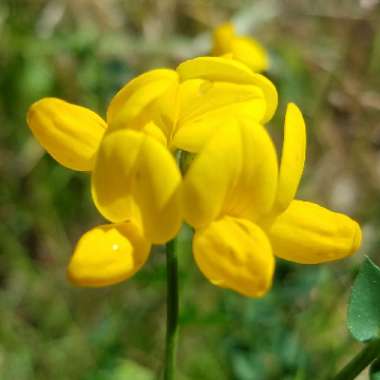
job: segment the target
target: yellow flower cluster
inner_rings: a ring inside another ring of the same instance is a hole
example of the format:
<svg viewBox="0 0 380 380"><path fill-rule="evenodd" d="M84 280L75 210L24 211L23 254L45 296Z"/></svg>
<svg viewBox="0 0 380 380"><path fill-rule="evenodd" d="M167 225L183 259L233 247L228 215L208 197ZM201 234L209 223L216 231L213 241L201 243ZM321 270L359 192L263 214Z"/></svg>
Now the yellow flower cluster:
<svg viewBox="0 0 380 380"><path fill-rule="evenodd" d="M219 34L227 33L225 27L217 32L215 54L232 52L233 56L201 57L182 62L176 70L162 69L152 70L135 78L124 86L110 102L105 120L90 110L55 98L44 98L31 106L27 118L28 124L36 138L53 157L64 166L75 170L90 171L92 196L97 209L111 223L96 227L84 234L77 244L68 268L68 275L73 283L84 286L104 286L126 280L139 270L148 258L152 244L162 244L175 237L184 221L194 228L193 253L200 270L215 285L234 290L249 297L261 297L271 286L276 256L298 263L313 264L339 259L355 253L361 243L361 231L357 223L345 215L333 212L315 204L294 199L303 170L306 145L306 135L303 117L296 105L289 103L285 117L284 138L280 164L271 138L265 127L277 108L277 90L269 80L253 70L254 64L243 64L244 39L233 42L231 34L224 45ZM194 156L185 173L180 172L174 156L180 151ZM256 68L266 66L261 62L257 62Z"/></svg>

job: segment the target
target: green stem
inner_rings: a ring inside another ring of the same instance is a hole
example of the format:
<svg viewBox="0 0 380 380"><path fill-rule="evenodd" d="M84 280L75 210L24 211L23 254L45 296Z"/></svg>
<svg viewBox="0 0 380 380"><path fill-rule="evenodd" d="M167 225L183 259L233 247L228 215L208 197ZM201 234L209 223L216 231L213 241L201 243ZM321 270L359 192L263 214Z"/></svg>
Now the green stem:
<svg viewBox="0 0 380 380"><path fill-rule="evenodd" d="M167 319L166 342L165 352L164 375L164 380L175 380L175 372L176 350L178 331L179 298L178 285L178 274L177 251L177 241L176 238L167 243L166 248L167 281Z"/></svg>
<svg viewBox="0 0 380 380"><path fill-rule="evenodd" d="M332 380L353 380L368 366L378 357L380 356L380 339L369 343L354 357L352 359Z"/></svg>

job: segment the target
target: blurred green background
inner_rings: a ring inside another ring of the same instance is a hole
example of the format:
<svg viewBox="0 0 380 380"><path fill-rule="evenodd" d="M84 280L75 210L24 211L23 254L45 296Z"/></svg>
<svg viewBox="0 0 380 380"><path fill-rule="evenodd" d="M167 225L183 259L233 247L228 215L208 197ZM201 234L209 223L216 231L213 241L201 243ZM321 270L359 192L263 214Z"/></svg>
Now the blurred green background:
<svg viewBox="0 0 380 380"><path fill-rule="evenodd" d="M104 115L110 97L130 78L149 68L174 65L184 59L207 53L210 48L210 30L221 22L232 19L240 31L256 36L270 51L271 67L268 74L280 91L280 107L270 129L277 138L281 138L284 106L289 101L295 101L303 110L307 121L309 140L307 165L299 196L347 213L362 222L365 240L361 252L352 258L331 265L305 266L278 261L273 290L262 300L251 300L212 286L199 273L187 248L180 257L181 327L178 362L180 380L297 380L324 379L343 365L360 347L348 334L345 324L346 304L352 282L365 253L380 263L380 10L378 0L336 1L161 0L157 1L95 0L0 0L0 380L153 380L162 365L165 318L165 257L161 251L155 253L141 272L127 283L103 289L77 289L66 281L65 270L73 245L82 233L102 221L90 200L88 175L65 170L44 154L26 126L25 115L29 104L44 96L55 96L90 107ZM182 246L189 247L189 237L185 233Z"/></svg>

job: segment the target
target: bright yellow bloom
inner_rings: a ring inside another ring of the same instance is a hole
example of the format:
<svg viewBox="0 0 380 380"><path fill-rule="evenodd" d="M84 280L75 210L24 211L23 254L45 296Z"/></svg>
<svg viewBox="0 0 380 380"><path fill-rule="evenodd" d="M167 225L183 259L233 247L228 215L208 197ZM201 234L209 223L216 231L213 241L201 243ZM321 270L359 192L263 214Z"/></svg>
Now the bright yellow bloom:
<svg viewBox="0 0 380 380"><path fill-rule="evenodd" d="M195 228L193 249L197 264L206 277L214 284L225 288L229 288L247 296L259 297L266 293L271 284L274 267L274 256L299 263L308 264L315 264L343 258L352 254L359 248L361 241L361 230L357 223L345 215L333 212L312 203L293 200L303 171L306 143L305 125L301 112L294 104L289 104L286 114L281 164L279 170L273 144L266 130L259 124L242 122L232 129L226 126L213 136L198 155L186 173L183 183L184 213L186 221Z"/></svg>
<svg viewBox="0 0 380 380"><path fill-rule="evenodd" d="M107 111L107 122L90 110L53 98L45 98L32 105L28 113L28 124L36 138L53 157L64 166L76 170L92 171L92 193L95 204L104 217L114 224L97 227L84 235L78 244L69 267L69 276L75 283L90 286L100 286L117 282L131 276L147 258L150 244L162 244L176 236L182 222L181 185L181 176L172 154L176 148L195 153L202 149L211 136L223 125L228 125L232 130L240 120L252 120L263 123L271 118L277 106L277 92L272 83L264 77L254 73L241 63L218 57L201 57L181 63L176 70L161 69L153 70L137 77L121 89L112 100ZM145 245L140 244L136 234L145 241ZM108 270L104 270L108 257L110 261ZM124 252L119 257L115 252ZM111 244L113 238L116 242Z"/></svg>
<svg viewBox="0 0 380 380"><path fill-rule="evenodd" d="M183 218L195 229L193 244L194 257L200 269L213 284L234 290L247 296L259 297L265 294L271 285L276 256L299 263L314 264L346 257L359 248L362 233L357 223L344 215L333 212L311 203L294 200L304 166L306 143L305 125L301 112L293 103L288 106L285 119L284 139L280 167L271 138L263 126L271 118L277 107L277 93L272 83L240 62L220 57L200 57L183 63L174 70L158 69L139 76L122 88L112 100L107 112L107 122L89 110L52 98L43 99L32 106L28 114L28 124L37 138L50 154L64 165L73 169L91 171L93 201L101 213L111 224L96 227L81 237L68 268L69 278L76 284L87 286L103 286L123 281L137 272L148 258L151 244L162 244L173 238L178 232ZM172 154L177 148L195 156L183 178Z"/></svg>
<svg viewBox="0 0 380 380"><path fill-rule="evenodd" d="M241 36L236 36L234 26L230 23L225 23L215 29L213 35L213 47L212 54L218 56L225 56L241 62L248 66L252 70L255 72L260 72L268 69L269 65L269 58L267 53L263 46L257 41L251 37Z"/></svg>

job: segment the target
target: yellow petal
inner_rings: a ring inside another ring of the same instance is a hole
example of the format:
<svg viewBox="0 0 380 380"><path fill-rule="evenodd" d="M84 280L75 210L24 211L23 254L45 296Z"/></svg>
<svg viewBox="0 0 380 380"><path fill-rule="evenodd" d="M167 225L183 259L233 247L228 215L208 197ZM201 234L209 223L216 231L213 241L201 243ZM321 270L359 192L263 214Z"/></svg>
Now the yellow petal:
<svg viewBox="0 0 380 380"><path fill-rule="evenodd" d="M152 119L155 124L161 129L163 134L166 136L168 145L169 147L171 144L172 138L175 131L176 125L178 119L179 109L179 83L175 82L170 86L153 102L149 110Z"/></svg>
<svg viewBox="0 0 380 380"><path fill-rule="evenodd" d="M277 182L277 165L275 149L269 136L263 127L257 123L249 125L242 123L234 126L228 125L217 132L195 159L186 173L183 183L184 215L187 222L196 228L206 226L221 215L227 214L246 218L255 221L270 211L273 205Z"/></svg>
<svg viewBox="0 0 380 380"><path fill-rule="evenodd" d="M56 98L43 98L32 105L28 111L27 122L35 137L39 142L55 160L64 166L74 170L87 171L91 170L94 164L94 159L99 145L107 126L104 120L94 112L86 108L75 105Z"/></svg>
<svg viewBox="0 0 380 380"><path fill-rule="evenodd" d="M191 79L204 79L212 81L220 81L244 84L250 84L253 76L251 70L243 64L223 57L199 57L185 61L176 68L181 81Z"/></svg>
<svg viewBox="0 0 380 380"><path fill-rule="evenodd" d="M157 141L144 133L133 130L124 129L113 132L105 136L98 154L92 178L92 192L94 201L99 211L109 220L117 223L127 220L134 220L142 225L145 236L152 242L157 244L166 242L176 235L180 227L181 221L181 215L179 195L179 188L181 177L174 159L168 150Z"/></svg>
<svg viewBox="0 0 380 380"><path fill-rule="evenodd" d="M186 221L195 228L206 226L221 215L227 195L231 190L242 164L242 157L240 135L238 126L234 127L224 128L218 133L212 139L194 160L186 173L182 187L184 214ZM229 150L234 154L228 155Z"/></svg>
<svg viewBox="0 0 380 380"><path fill-rule="evenodd" d="M271 285L274 268L274 260L270 244L265 234L258 226L247 220L229 217L225 217L212 223L208 227L196 231L193 242L193 250L195 259L201 271L214 285L234 290L246 296L253 297L261 297L267 292Z"/></svg>
<svg viewBox="0 0 380 380"><path fill-rule="evenodd" d="M146 124L142 127L141 131L152 137L166 147L167 145L167 138L162 129L158 127L155 123L151 121Z"/></svg>
<svg viewBox="0 0 380 380"><path fill-rule="evenodd" d="M259 72L268 69L269 61L267 53L263 46L259 42L252 38L248 37L236 37L232 42L231 50L233 58L247 65L252 71Z"/></svg>
<svg viewBox="0 0 380 380"><path fill-rule="evenodd" d="M197 79L199 80L188 80L181 83L179 92L180 100L180 111L177 123L177 129L173 141L173 145L181 149L192 152L198 152L209 138L216 132L214 131L224 125L233 124L240 120L258 121L262 119L266 111L266 103L262 92L257 86L223 82L213 82Z"/></svg>
<svg viewBox="0 0 380 380"><path fill-rule="evenodd" d="M131 277L141 268L148 258L150 251L150 244L145 240L137 226L132 223L123 223L97 226L84 234L78 242L68 268L68 276L71 282L80 286L98 287L105 286L121 282Z"/></svg>
<svg viewBox="0 0 380 380"><path fill-rule="evenodd" d="M351 255L360 248L361 241L361 230L358 224L354 220L343 214L334 212L313 203L295 200L290 205L288 209L278 217L268 232L269 237L272 244L273 251L275 255L284 259L304 264L316 264L340 259Z"/></svg>
<svg viewBox="0 0 380 380"><path fill-rule="evenodd" d="M125 85L115 96L110 103L107 113L107 121L112 130L127 127L130 123L134 127L139 124L142 125L150 121L153 116L147 109L148 106L163 94L172 86L178 82L178 76L175 71L167 69L156 69L143 74L137 77Z"/></svg>
<svg viewBox="0 0 380 380"><path fill-rule="evenodd" d="M276 89L272 83L265 77L259 74L255 73L244 64L224 57L199 57L183 62L177 67L177 71L180 77L181 81L192 79L202 79L219 82L229 82L239 84L255 85L262 90L266 101L266 111L261 122L265 123L271 119L277 107L278 101L278 97Z"/></svg>
<svg viewBox="0 0 380 380"><path fill-rule="evenodd" d="M272 118L277 108L278 102L278 96L277 91L275 87L271 81L263 75L257 73L253 73L252 83L259 87L263 91L266 101L267 105L266 112L261 122L266 124Z"/></svg>
<svg viewBox="0 0 380 380"><path fill-rule="evenodd" d="M269 213L272 209L277 187L278 166L275 148L271 139L268 133L262 125L258 124L251 124L243 123L240 128L241 134L240 138L241 142L242 164L235 182L233 191L231 191L226 199L223 212L227 214L243 217L251 220L255 222ZM232 150L225 152L228 160Z"/></svg>
<svg viewBox="0 0 380 380"><path fill-rule="evenodd" d="M231 46L233 39L235 36L234 26L230 23L225 23L214 29L213 35L213 44L212 55L216 55L218 56L223 55L231 51Z"/></svg>
<svg viewBox="0 0 380 380"><path fill-rule="evenodd" d="M285 120L284 137L279 175L278 187L274 209L274 213L281 213L286 209L294 198L296 194L303 171L306 151L306 132L305 123L301 112L295 104L290 103L287 108Z"/></svg>

